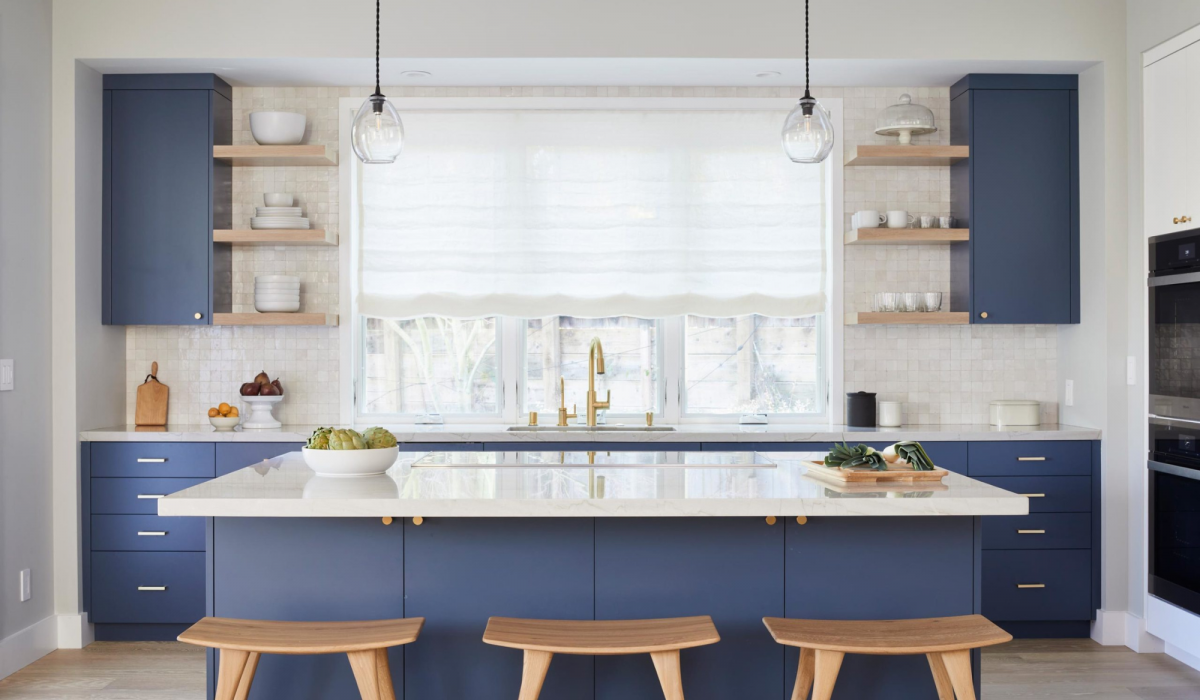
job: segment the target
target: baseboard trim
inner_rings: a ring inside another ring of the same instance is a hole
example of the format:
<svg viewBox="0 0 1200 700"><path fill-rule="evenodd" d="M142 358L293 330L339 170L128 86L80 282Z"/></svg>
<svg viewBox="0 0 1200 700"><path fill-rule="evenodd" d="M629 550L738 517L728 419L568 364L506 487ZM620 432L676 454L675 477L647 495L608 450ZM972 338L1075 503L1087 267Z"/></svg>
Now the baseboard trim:
<svg viewBox="0 0 1200 700"><path fill-rule="evenodd" d="M1128 613L1121 611L1112 611L1098 610L1094 621L1091 626L1091 638L1098 643L1105 646L1127 646L1127 621Z"/></svg>
<svg viewBox="0 0 1200 700"><path fill-rule="evenodd" d="M0 678L6 677L44 656L57 648L58 630L56 616L50 615L42 620L0 641Z"/></svg>
<svg viewBox="0 0 1200 700"><path fill-rule="evenodd" d="M1125 613L1126 619L1126 646L1139 653L1162 653L1165 649L1164 641L1148 632L1145 619L1129 613Z"/></svg>
<svg viewBox="0 0 1200 700"><path fill-rule="evenodd" d="M1175 659L1197 670L1200 670L1200 658L1172 644L1165 644L1165 653Z"/></svg>
<svg viewBox="0 0 1200 700"><path fill-rule="evenodd" d="M94 635L93 626L88 621L87 613L79 613L77 614L61 614L57 616L58 621L57 628L57 638L58 648L67 649L81 649L94 641Z"/></svg>

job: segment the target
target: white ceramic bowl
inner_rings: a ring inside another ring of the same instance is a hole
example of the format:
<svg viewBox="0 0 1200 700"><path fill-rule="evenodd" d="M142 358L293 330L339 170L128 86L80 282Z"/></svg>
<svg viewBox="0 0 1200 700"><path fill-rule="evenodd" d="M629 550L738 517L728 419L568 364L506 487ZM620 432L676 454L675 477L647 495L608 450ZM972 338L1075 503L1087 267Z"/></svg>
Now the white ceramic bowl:
<svg viewBox="0 0 1200 700"><path fill-rule="evenodd" d="M290 302L261 302L256 300L254 306L256 310L261 313L287 313L298 312L300 308L300 301Z"/></svg>
<svg viewBox="0 0 1200 700"><path fill-rule="evenodd" d="M265 207L292 207L294 202L294 195L283 193L263 193Z"/></svg>
<svg viewBox="0 0 1200 700"><path fill-rule="evenodd" d="M271 301L298 301L300 297L299 292L265 291L257 290L254 296L256 300Z"/></svg>
<svg viewBox="0 0 1200 700"><path fill-rule="evenodd" d="M305 462L313 471L322 476L344 477L381 475L394 465L398 458L398 445L389 448L356 450L315 450L304 447L302 451Z"/></svg>
<svg viewBox="0 0 1200 700"><path fill-rule="evenodd" d="M240 417L224 417L219 416L215 417L209 417L209 420L217 432L225 432L232 431L239 423L241 419Z"/></svg>
<svg viewBox="0 0 1200 700"><path fill-rule="evenodd" d="M251 112L250 117L250 124L252 135L256 142L261 145L296 145L302 142L304 135L306 123L306 115L288 112Z"/></svg>
<svg viewBox="0 0 1200 700"><path fill-rule="evenodd" d="M274 283L299 284L300 280L299 276L289 275L260 275L255 277L256 284L261 283Z"/></svg>
<svg viewBox="0 0 1200 700"><path fill-rule="evenodd" d="M255 291L286 292L298 292L300 288L299 283L292 284L263 282L259 282L255 284Z"/></svg>

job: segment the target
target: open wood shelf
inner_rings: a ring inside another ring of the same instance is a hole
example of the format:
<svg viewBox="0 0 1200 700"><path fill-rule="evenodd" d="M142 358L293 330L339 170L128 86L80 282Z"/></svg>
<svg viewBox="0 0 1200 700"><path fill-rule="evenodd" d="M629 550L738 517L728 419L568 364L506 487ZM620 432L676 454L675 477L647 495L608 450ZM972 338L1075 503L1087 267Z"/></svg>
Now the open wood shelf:
<svg viewBox="0 0 1200 700"><path fill-rule="evenodd" d="M856 149L856 155L847 162L845 166L946 166L969 157L969 147L965 145L859 145Z"/></svg>
<svg viewBox="0 0 1200 700"><path fill-rule="evenodd" d="M850 245L932 245L969 241L969 229L928 229L924 228L892 229L880 227L878 228L856 229L845 234L845 244Z"/></svg>
<svg viewBox="0 0 1200 700"><path fill-rule="evenodd" d="M860 312L846 314L845 323L849 325L965 325L969 323L969 312Z"/></svg>
<svg viewBox="0 0 1200 700"><path fill-rule="evenodd" d="M337 153L329 145L315 145L214 145L213 154L214 159L229 160L233 166L332 166L338 163Z"/></svg>
<svg viewBox="0 0 1200 700"><path fill-rule="evenodd" d="M213 241L217 243L226 243L252 245L294 245L317 246L337 246L339 238L337 233L316 229L278 229L252 230L213 230Z"/></svg>
<svg viewBox="0 0 1200 700"><path fill-rule="evenodd" d="M254 313L213 313L212 325L217 326L338 326L338 314L310 313Z"/></svg>

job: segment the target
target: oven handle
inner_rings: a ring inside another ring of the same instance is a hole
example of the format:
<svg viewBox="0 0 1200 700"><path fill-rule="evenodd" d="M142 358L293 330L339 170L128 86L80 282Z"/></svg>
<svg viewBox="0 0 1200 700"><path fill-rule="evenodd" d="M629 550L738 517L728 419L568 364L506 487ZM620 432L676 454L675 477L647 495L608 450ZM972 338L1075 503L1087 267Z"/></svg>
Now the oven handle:
<svg viewBox="0 0 1200 700"><path fill-rule="evenodd" d="M1192 272L1188 273L1148 278L1148 287L1154 287L1176 285L1200 282L1200 272Z"/></svg>
<svg viewBox="0 0 1200 700"><path fill-rule="evenodd" d="M1200 481L1200 469L1195 469L1168 464L1152 460L1148 460L1147 465L1150 470L1163 473L1169 474L1186 479Z"/></svg>

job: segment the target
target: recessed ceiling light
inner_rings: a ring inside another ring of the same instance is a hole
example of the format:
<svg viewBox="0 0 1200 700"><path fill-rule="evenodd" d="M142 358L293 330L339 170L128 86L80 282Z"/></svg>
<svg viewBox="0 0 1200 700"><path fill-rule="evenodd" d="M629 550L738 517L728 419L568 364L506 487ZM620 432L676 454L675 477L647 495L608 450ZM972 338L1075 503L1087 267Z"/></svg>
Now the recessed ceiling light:
<svg viewBox="0 0 1200 700"><path fill-rule="evenodd" d="M782 74L778 71L765 71L756 73L755 77L760 79L775 78L780 77Z"/></svg>
<svg viewBox="0 0 1200 700"><path fill-rule="evenodd" d="M401 72L401 78L421 79L431 77L431 73L427 71L417 70L410 70Z"/></svg>

